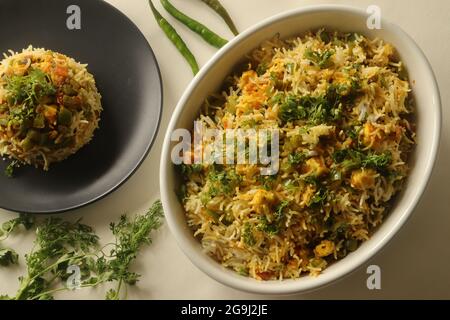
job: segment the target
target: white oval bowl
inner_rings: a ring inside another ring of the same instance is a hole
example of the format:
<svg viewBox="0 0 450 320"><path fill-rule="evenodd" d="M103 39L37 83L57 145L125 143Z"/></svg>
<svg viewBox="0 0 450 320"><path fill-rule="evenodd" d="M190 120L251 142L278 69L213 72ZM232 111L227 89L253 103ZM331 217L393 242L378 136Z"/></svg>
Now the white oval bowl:
<svg viewBox="0 0 450 320"><path fill-rule="evenodd" d="M412 39L397 26L382 19L382 30L369 30L366 25L368 15L365 11L352 7L337 5L317 5L294 10L271 17L243 32L218 51L200 71L185 91L174 111L165 136L160 167L160 184L161 198L168 225L182 250L197 267L214 279L224 284L244 291L263 294L291 294L311 290L330 283L348 274L364 263L382 248L397 232L411 214L423 193L431 174L438 148L441 123L441 109L439 91L432 69L424 54ZM202 251L201 243L193 237L193 232L187 225L183 209L176 196L176 192L179 182L171 160L171 151L176 142L171 142L171 133L178 128L192 129L194 121L199 113L200 107L209 94L216 92L235 66L241 62L246 54L277 33L283 38L300 35L306 31L321 28L346 32L358 32L370 38L378 37L394 45L407 69L417 110L417 129L418 143L411 160L411 171L404 189L398 196L386 219L375 233L354 252L329 266L317 277L306 276L296 279L261 281L242 276L231 270L225 268Z"/></svg>

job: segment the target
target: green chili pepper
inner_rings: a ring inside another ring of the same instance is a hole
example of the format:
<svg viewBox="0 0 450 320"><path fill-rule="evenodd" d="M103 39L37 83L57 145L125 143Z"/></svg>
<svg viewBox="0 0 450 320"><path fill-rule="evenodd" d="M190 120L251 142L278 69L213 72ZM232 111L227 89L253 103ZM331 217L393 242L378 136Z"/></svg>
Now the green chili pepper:
<svg viewBox="0 0 450 320"><path fill-rule="evenodd" d="M151 0L149 0L149 4L156 20L161 29L163 30L166 35L175 46L178 50L183 56L189 64L194 74L195 75L199 70L199 68L196 60L192 53L187 46L180 36L176 31L160 13L156 9L153 4Z"/></svg>
<svg viewBox="0 0 450 320"><path fill-rule="evenodd" d="M218 0L200 0L203 2L211 8L218 14L219 14L226 23L235 36L239 34L239 33L234 23L226 9L224 8Z"/></svg>
<svg viewBox="0 0 450 320"><path fill-rule="evenodd" d="M201 36L205 41L215 47L220 48L225 45L228 41L222 38L218 35L199 22L191 18L180 11L175 7L167 0L159 0L168 13L188 27L190 29Z"/></svg>

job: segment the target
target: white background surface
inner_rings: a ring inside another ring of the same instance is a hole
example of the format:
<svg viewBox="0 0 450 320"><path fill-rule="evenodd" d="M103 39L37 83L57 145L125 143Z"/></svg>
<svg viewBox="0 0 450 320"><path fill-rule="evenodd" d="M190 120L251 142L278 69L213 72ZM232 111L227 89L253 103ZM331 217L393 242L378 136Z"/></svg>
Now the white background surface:
<svg viewBox="0 0 450 320"><path fill-rule="evenodd" d="M336 283L310 293L288 297L296 299L310 299L351 298L355 299L408 298L450 298L450 138L450 62L450 24L448 20L450 9L450 1L444 0L413 1L409 0L332 1L272 0L221 0L241 31L269 16L288 10L311 4L328 3L348 4L364 8L372 4L379 5L384 17L397 24L413 37L426 54L433 67L440 87L443 110L443 129L439 157L430 183L419 205L411 218L385 249L357 271ZM159 134L151 152L136 174L121 188L106 198L88 207L60 215L65 218L73 220L83 217L83 222L94 227L104 243L112 239L108 227L109 223L116 220L123 213L132 214L142 212L159 196L158 171L161 146L166 127L173 109L192 77L191 70L155 23L146 0L107 0L128 16L141 30L153 48L160 65L164 86L164 110ZM244 293L219 284L194 267L177 246L167 227L163 226L154 236L154 243L143 251L133 269L143 275L137 286L130 288L128 295L129 299L253 299L276 298ZM173 4L189 15L198 19L221 35L229 39L233 36L220 18L198 0L172 0ZM202 65L214 54L215 49L206 44L197 36L169 17L155 0L155 5L179 31ZM21 257L21 267L0 268L0 293L14 294L18 284L17 277L23 273L24 261ZM382 290L368 290L366 286L366 267L371 264L380 265L382 273ZM81 299L104 299L104 289L92 289L60 294L56 298ZM5 244L17 249L21 253L27 252L32 246L33 234L23 235L15 235ZM0 210L0 223L11 218L16 214Z"/></svg>

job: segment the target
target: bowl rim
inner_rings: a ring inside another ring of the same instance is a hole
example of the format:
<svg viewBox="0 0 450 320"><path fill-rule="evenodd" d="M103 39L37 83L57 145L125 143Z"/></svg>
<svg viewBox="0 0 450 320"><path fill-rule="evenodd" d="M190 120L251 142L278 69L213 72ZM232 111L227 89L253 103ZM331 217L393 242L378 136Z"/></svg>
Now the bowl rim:
<svg viewBox="0 0 450 320"><path fill-rule="evenodd" d="M431 65L424 53L412 38L397 25L389 22L385 18L381 18L382 26L389 26L389 32L398 33L414 50L416 55L422 62L432 82L430 86L432 93L432 98L435 102L435 113L433 119L435 125L431 137L431 153L422 176L423 180L415 186L416 194L411 202L404 206L403 212L393 223L390 229L385 232L384 236L366 250L359 251L353 258L353 262L332 273L322 274L311 282L303 282L298 279L283 281L278 280L261 282L251 278L239 276L233 271L225 268L211 258L207 254L193 248L186 239L182 231L187 225L182 226L177 222L176 215L180 213L172 205L167 194L173 191L168 182L167 175L168 170L173 170L172 163L170 159L171 132L175 129L185 105L196 86L207 76L210 68L235 46L244 40L252 36L257 31L277 22L295 16L321 12L343 12L355 15L367 15L366 11L355 6L323 4L319 5L310 5L283 12L267 18L245 30L217 52L212 57L201 69L185 90L172 114L165 136L162 149L160 168L160 194L168 225L178 245L194 265L216 281L236 289L252 293L285 295L305 292L314 290L332 283L346 276L355 271L380 251L397 233L411 215L417 205L429 183L436 161L441 133L442 117L442 108L438 84Z"/></svg>

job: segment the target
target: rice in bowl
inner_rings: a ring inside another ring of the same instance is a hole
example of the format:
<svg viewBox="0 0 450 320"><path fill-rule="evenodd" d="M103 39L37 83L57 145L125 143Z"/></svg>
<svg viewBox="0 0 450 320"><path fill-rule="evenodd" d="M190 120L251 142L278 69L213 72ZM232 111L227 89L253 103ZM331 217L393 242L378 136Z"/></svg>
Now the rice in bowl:
<svg viewBox="0 0 450 320"><path fill-rule="evenodd" d="M359 34L342 34L322 31L283 41L277 38L267 42L250 54L247 65L228 79L223 92L213 96L205 102L199 119L206 128L231 129L251 128L260 129L278 129L280 133L280 170L274 176L261 176L257 165L233 165L183 164L181 169L184 179L180 194L189 225L207 253L223 265L243 275L262 280L296 278L304 274L317 275L331 263L346 256L368 238L382 222L395 195L401 190L408 173L408 157L415 144L415 130L412 105L409 96L410 88L401 62L396 59L394 47L378 39L370 40ZM206 138L202 145L214 143ZM192 151L192 156L203 149Z"/></svg>
<svg viewBox="0 0 450 320"><path fill-rule="evenodd" d="M0 63L0 155L11 159L13 164L28 164L48 170L50 164L61 161L75 153L92 139L95 130L98 126L102 109L101 102L101 96L97 89L93 75L87 71L87 65L81 64L65 55L41 48L32 48L31 46L19 53L11 52Z"/></svg>

